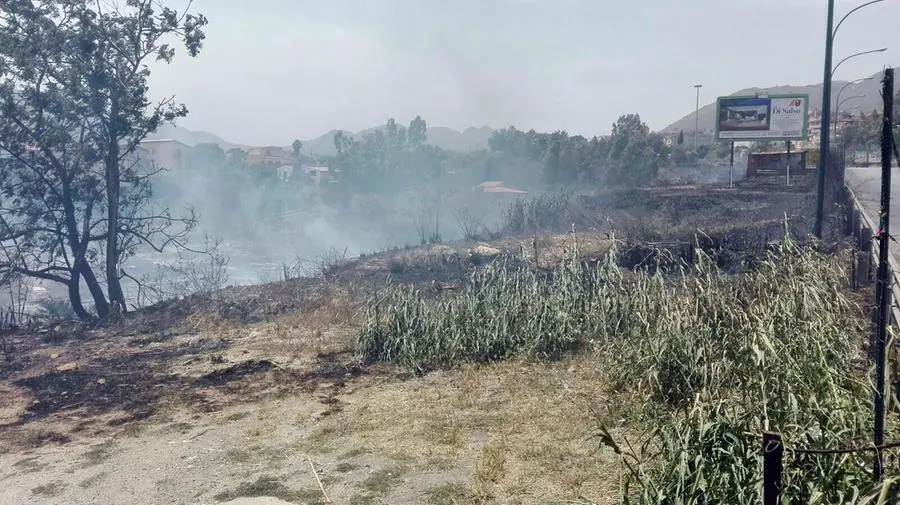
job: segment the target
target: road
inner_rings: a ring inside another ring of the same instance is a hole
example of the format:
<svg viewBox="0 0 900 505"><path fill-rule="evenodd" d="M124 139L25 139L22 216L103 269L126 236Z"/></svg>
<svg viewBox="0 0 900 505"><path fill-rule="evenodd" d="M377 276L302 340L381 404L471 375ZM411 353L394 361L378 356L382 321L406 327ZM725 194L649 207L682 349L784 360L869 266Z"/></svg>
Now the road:
<svg viewBox="0 0 900 505"><path fill-rule="evenodd" d="M863 207L872 223L877 226L881 195L881 166L873 166L867 167L847 167L845 171L845 179L848 185L853 191ZM900 170L894 165L891 177L890 230L891 235L895 237L900 235ZM895 260L900 260L900 244L893 241L890 248Z"/></svg>

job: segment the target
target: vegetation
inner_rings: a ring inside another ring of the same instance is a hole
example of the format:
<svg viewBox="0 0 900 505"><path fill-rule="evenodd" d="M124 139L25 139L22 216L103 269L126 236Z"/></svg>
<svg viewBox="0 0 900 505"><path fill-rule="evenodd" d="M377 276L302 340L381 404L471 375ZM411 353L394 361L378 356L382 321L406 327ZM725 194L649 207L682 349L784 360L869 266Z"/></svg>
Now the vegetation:
<svg viewBox="0 0 900 505"><path fill-rule="evenodd" d="M854 503L871 490L871 453L801 458L795 463L790 456L792 448L830 448L865 444L871 425L870 386L860 371L860 350L865 328L860 326L860 309L845 293L846 276L836 259L785 239L777 250L739 278L718 271L711 258L697 251L695 264L670 274L628 273L617 268L615 247L599 263L580 260L574 239L568 258L548 272L509 259L475 272L461 295L432 299L409 287L390 287L374 301L358 340L358 353L364 361L393 361L417 373L467 362L490 362L510 358L553 359L574 348L590 345L597 354L598 370L620 394L635 398L635 402L610 402L598 416L600 445L612 448L622 459L624 475L623 500L640 503L758 503L761 480L760 431L781 431L788 449L784 496L805 503Z"/></svg>
<svg viewBox="0 0 900 505"><path fill-rule="evenodd" d="M81 0L6 1L0 19L0 113L0 276L21 275L66 284L73 309L83 320L92 317L81 300L80 285L86 283L98 316L125 309L121 265L140 245L157 250L179 244L196 222L193 215L175 218L165 209L152 208L149 178L154 169L136 161L134 154L140 141L162 124L186 115L187 109L169 99L153 104L147 97L150 61L171 62L174 55L173 41L181 42L192 57L198 55L204 36L205 18L159 6L156 0L135 0L118 6Z"/></svg>

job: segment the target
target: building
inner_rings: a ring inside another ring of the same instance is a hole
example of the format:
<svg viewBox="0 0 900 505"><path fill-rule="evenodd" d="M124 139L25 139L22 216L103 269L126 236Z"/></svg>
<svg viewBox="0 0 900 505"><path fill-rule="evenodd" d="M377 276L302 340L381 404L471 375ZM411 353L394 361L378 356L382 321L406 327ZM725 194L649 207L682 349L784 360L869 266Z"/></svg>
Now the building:
<svg viewBox="0 0 900 505"><path fill-rule="evenodd" d="M279 166L293 164L295 160L292 151L286 148L274 146L268 146L264 147L251 147L247 149L247 164L252 165L272 165Z"/></svg>
<svg viewBox="0 0 900 505"><path fill-rule="evenodd" d="M315 165L310 166L304 166L303 169L308 178L318 187L324 182L328 182L330 179L330 174L328 166Z"/></svg>
<svg viewBox="0 0 900 505"><path fill-rule="evenodd" d="M280 165L276 170L277 177L280 181L285 182L289 181L294 171L294 165Z"/></svg>
<svg viewBox="0 0 900 505"><path fill-rule="evenodd" d="M169 170L179 169L184 166L186 154L191 148L190 146L174 139L157 139L153 140L144 140L139 143L138 159L149 159L158 167Z"/></svg>
<svg viewBox="0 0 900 505"><path fill-rule="evenodd" d="M505 186L503 181L486 181L476 186L476 189L483 193L494 193L523 195L529 192Z"/></svg>

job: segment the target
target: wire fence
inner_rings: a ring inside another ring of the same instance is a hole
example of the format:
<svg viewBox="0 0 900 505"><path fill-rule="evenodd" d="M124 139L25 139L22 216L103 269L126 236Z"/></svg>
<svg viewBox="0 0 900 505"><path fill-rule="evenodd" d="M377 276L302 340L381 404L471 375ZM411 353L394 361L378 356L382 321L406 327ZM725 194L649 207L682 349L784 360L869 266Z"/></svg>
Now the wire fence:
<svg viewBox="0 0 900 505"><path fill-rule="evenodd" d="M785 463L785 451L794 455L794 464L801 463L804 458L834 455L846 455L864 452L874 452L878 457L874 458L877 464L883 464L882 452L894 449L900 449L900 441L894 441L876 445L864 445L853 447L826 449L804 448L786 449L780 434L775 432L763 432L762 440L763 462L763 505L780 505L782 501L782 475ZM891 503L897 503L897 491L893 490L894 494L891 498Z"/></svg>

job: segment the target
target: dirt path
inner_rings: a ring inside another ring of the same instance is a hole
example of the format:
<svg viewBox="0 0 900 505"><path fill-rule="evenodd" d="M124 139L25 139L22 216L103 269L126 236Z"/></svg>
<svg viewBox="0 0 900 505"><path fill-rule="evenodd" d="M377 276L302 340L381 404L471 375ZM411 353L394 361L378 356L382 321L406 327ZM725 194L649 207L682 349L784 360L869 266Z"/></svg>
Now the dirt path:
<svg viewBox="0 0 900 505"><path fill-rule="evenodd" d="M582 357L551 365L509 363L400 381L385 377L360 377L312 391L272 398L207 413L193 412L188 408L128 424L114 434L26 450L11 450L0 456L0 504L213 504L250 496L272 496L291 503L323 503L321 490L308 462L312 461L323 486L334 503L368 504L545 503L549 500L585 498L605 504L616 492L615 464L601 456L589 437L591 425L586 402L600 390L589 359ZM271 380L272 371L259 373L254 381ZM47 420L43 427L49 430L54 423Z"/></svg>

